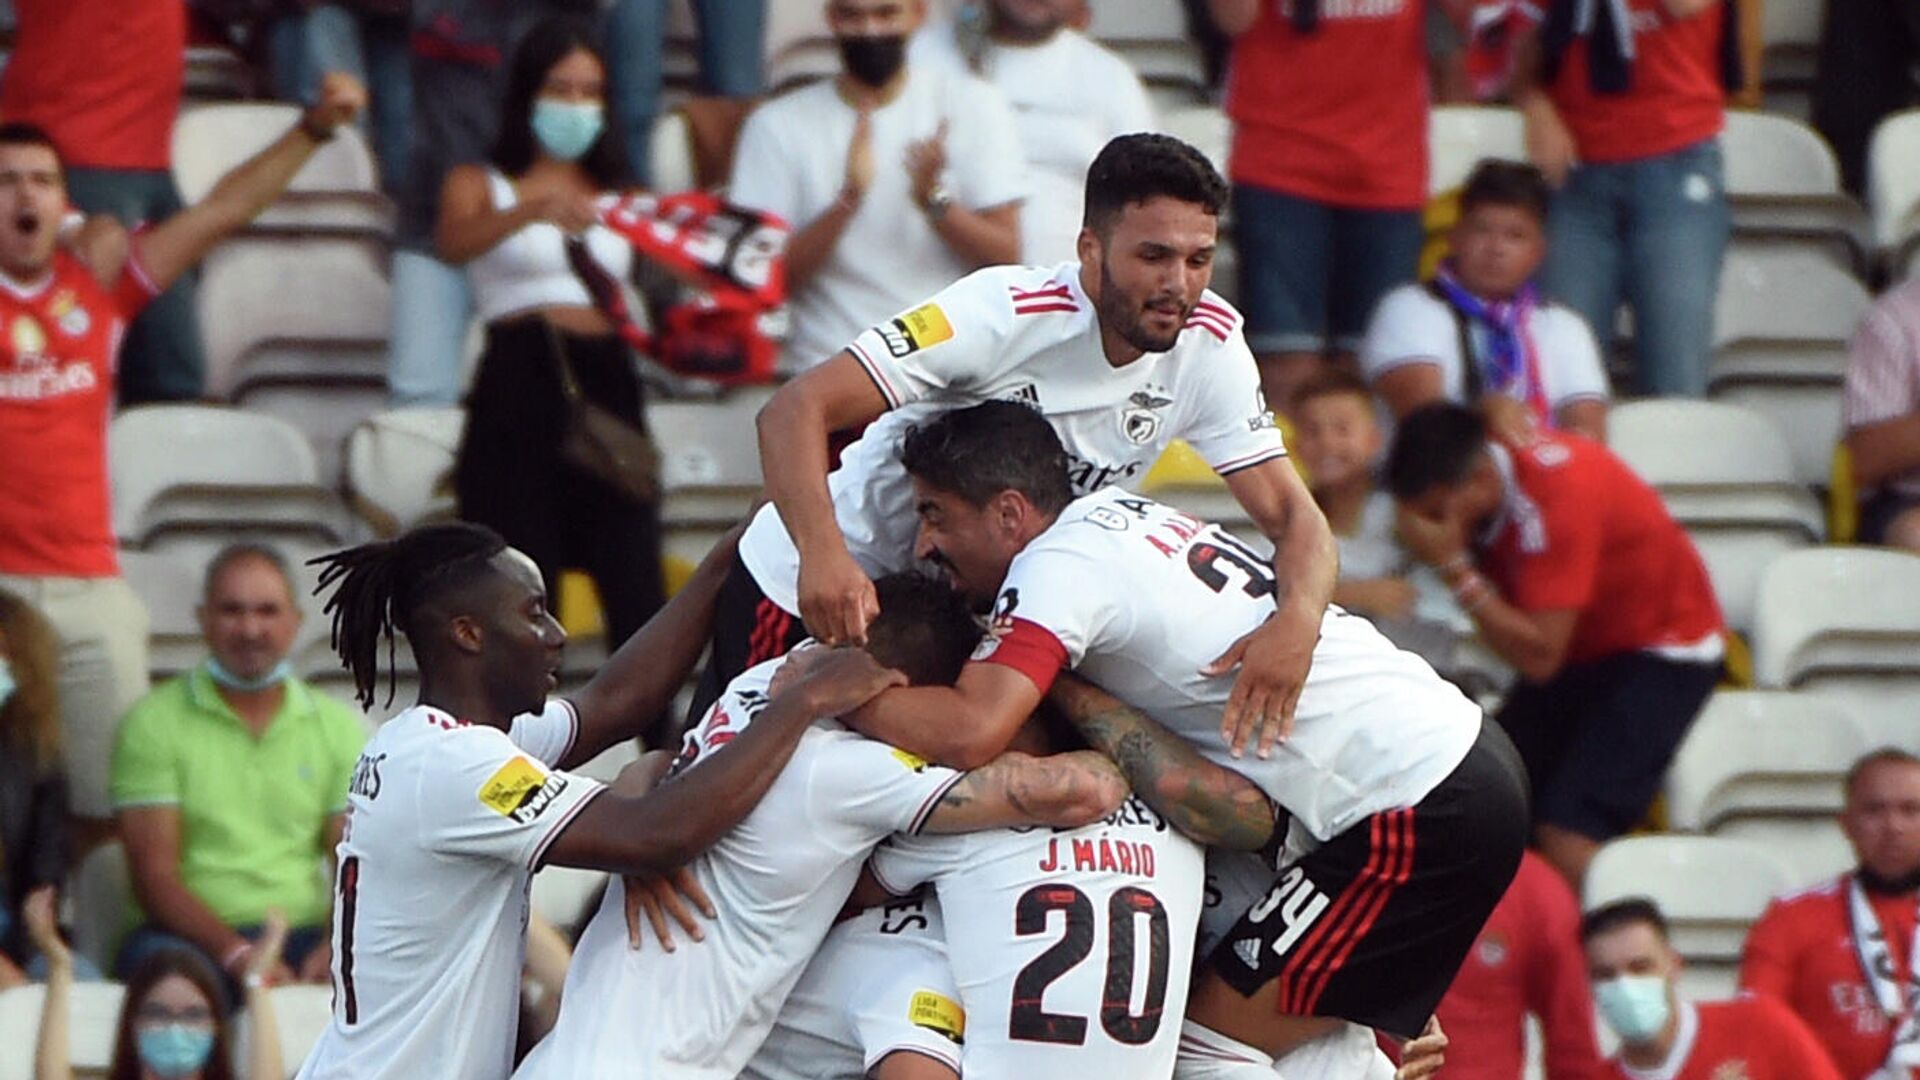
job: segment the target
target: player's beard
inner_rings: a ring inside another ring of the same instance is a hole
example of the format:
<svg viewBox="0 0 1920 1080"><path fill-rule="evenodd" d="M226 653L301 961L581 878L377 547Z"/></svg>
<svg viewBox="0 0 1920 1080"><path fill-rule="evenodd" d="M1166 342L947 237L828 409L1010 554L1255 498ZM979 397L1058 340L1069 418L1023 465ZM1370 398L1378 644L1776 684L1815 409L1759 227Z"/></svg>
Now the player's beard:
<svg viewBox="0 0 1920 1080"><path fill-rule="evenodd" d="M1155 336L1144 324L1145 307L1143 302L1119 286L1111 274L1107 259L1103 255L1100 268L1101 286L1097 309L1102 326L1114 329L1129 345L1146 353L1162 353L1172 349L1191 310L1191 305L1185 305L1180 313L1179 325L1165 336Z"/></svg>

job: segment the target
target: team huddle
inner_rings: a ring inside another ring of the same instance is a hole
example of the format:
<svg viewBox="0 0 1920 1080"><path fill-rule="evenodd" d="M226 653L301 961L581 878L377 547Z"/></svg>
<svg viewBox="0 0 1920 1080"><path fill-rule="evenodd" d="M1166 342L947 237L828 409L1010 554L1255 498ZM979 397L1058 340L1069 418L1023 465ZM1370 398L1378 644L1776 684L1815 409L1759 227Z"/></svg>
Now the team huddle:
<svg viewBox="0 0 1920 1080"><path fill-rule="evenodd" d="M442 524L328 557L335 642L366 700L377 691L379 647L404 631L421 669L421 700L370 739L352 782L334 913L334 1016L301 1077L925 1078L1091 1075L1131 1078L1395 1077L1380 1037L1406 1046L1399 1076L1426 1076L1440 1059L1431 1014L1516 869L1526 840L1526 781L1510 744L1461 693L1361 619L1326 605L1335 567L1326 526L1290 465L1233 309L1206 289L1225 184L1193 149L1144 134L1111 142L1089 171L1079 263L979 270L782 387L761 415L759 432L769 503L576 695L551 699L563 640L531 562L482 527ZM555 1028L512 1070L530 875L549 863L616 875L576 947ZM1221 475L1262 536L1242 537L1129 490L1173 439L1184 439ZM569 771L648 725L706 650L708 664L682 746L645 755L609 785ZM632 943L636 908L706 907L699 940ZM830 471L829 433L865 426Z"/></svg>

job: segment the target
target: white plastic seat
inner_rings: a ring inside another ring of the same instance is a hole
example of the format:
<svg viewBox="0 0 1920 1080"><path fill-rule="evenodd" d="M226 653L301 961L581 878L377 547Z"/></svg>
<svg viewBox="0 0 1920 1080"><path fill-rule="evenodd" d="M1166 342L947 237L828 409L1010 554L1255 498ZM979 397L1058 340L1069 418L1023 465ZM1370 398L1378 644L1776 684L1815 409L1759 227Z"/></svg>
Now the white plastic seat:
<svg viewBox="0 0 1920 1080"><path fill-rule="evenodd" d="M1851 765L1872 748L1866 732L1843 708L1819 697L1786 691L1717 691L1701 711L1670 766L1666 782L1667 810L1673 829L1751 840L1780 855L1803 885L1845 868L1849 850L1835 820L1844 803L1843 780Z"/></svg>
<svg viewBox="0 0 1920 1080"><path fill-rule="evenodd" d="M386 237L392 233L395 212L390 201L379 193L377 166L365 135L351 124L338 129L334 138L319 147L295 176L286 193L249 225L251 230L335 232ZM301 112L296 106L269 102L240 102L198 106L182 110L172 136L172 173L184 200L189 204L197 202L229 171L265 148L298 122Z"/></svg>
<svg viewBox="0 0 1920 1080"><path fill-rule="evenodd" d="M1747 930L1775 896L1793 887L1793 872L1765 848L1743 841L1709 836L1651 835L1622 837L1604 845L1590 863L1585 880L1583 902L1585 910L1630 897L1646 897L1657 904L1670 923L1673 945L1690 964L1730 964L1738 961Z"/></svg>
<svg viewBox="0 0 1920 1080"><path fill-rule="evenodd" d="M353 377L342 374L323 381L256 381L237 402L246 411L280 418L300 429L314 451L323 486L337 490L343 475L345 442L358 426L387 407L389 397L384 375ZM369 357L374 363L384 363L384 353Z"/></svg>
<svg viewBox="0 0 1920 1080"><path fill-rule="evenodd" d="M223 243L203 262L196 302L208 359L207 390L213 396L229 400L243 393L251 382L325 380L327 359L342 350L374 350L383 357L390 331L390 289L379 252L358 241L326 238L242 236ZM303 344L310 347L308 354L283 347Z"/></svg>
<svg viewBox="0 0 1920 1080"><path fill-rule="evenodd" d="M1797 119L1772 113L1730 109L1721 137L1735 233L1743 236L1837 243L1845 252L1850 266L1865 271L1871 231L1863 206L1842 190L1837 157L1816 130Z"/></svg>
<svg viewBox="0 0 1920 1080"><path fill-rule="evenodd" d="M730 526L744 517L762 486L758 446L755 436L755 416L764 396L735 393L711 402L663 402L648 406L647 421L662 456L663 522L673 526Z"/></svg>
<svg viewBox="0 0 1920 1080"><path fill-rule="evenodd" d="M1793 688L1839 703L1865 728L1870 740L1920 750L1920 627L1920 555L1895 550L1858 547L1823 547L1788 553L1771 562L1762 577L1752 638L1755 685L1772 688Z"/></svg>
<svg viewBox="0 0 1920 1080"><path fill-rule="evenodd" d="M1784 434L1765 416L1732 404L1684 399L1653 399L1623 403L1610 411L1608 443L1614 452L1660 493L1676 519L1686 526L1738 526L1798 530L1810 539L1822 538L1825 516L1815 497L1798 481Z"/></svg>
<svg viewBox="0 0 1920 1080"><path fill-rule="evenodd" d="M281 1052L288 1080L293 1078L331 1022L333 1014L333 989L325 985L296 984L276 987L271 990L272 1008L279 1034Z"/></svg>
<svg viewBox="0 0 1920 1080"><path fill-rule="evenodd" d="M587 906L597 895L609 878L604 872L569 867L549 865L533 876L531 887L532 909L558 928L570 929L580 924L587 913Z"/></svg>
<svg viewBox="0 0 1920 1080"><path fill-rule="evenodd" d="M655 120L649 146L650 186L659 192L679 192L693 190L696 186L695 171L690 132L685 115L677 110L665 110Z"/></svg>
<svg viewBox="0 0 1920 1080"><path fill-rule="evenodd" d="M347 439L345 470L346 489L355 512L381 536L393 536L426 520L453 517L455 512L450 475L464 427L465 410L450 407L402 409L378 414L364 421Z"/></svg>
<svg viewBox="0 0 1920 1080"><path fill-rule="evenodd" d="M1165 132L1188 143L1201 151L1216 168L1224 174L1228 165L1232 136L1232 122L1218 106L1203 105L1184 108L1163 113L1161 126ZM1216 290L1219 276L1216 260Z"/></svg>
<svg viewBox="0 0 1920 1080"><path fill-rule="evenodd" d="M345 513L333 491L322 485L313 451L303 434L284 421L235 409L200 405L151 405L128 410L113 420L108 437L115 531L125 541L144 548L161 532L172 530L250 530L342 540L348 532Z"/></svg>
<svg viewBox="0 0 1920 1080"><path fill-rule="evenodd" d="M1460 186L1480 160L1490 158L1526 161L1524 125L1518 111L1509 108L1478 106L1442 106L1431 110L1428 132L1430 155L1429 190L1433 195Z"/></svg>
<svg viewBox="0 0 1920 1080"><path fill-rule="evenodd" d="M91 850L73 870L66 885L65 900L69 908L70 926L74 950L90 960L102 971L111 971L118 947L134 904L130 874L122 844L116 839Z"/></svg>
<svg viewBox="0 0 1920 1080"><path fill-rule="evenodd" d="M1769 248L1732 251L1724 263L1716 305L1716 348L1744 341L1848 341L1872 298L1860 281L1818 255L1799 248Z"/></svg>
<svg viewBox="0 0 1920 1080"><path fill-rule="evenodd" d="M148 611L148 668L153 675L169 677L187 670L206 656L206 647L195 613L202 599L204 567L191 565L170 552L155 552L126 549L118 554L123 575Z"/></svg>
<svg viewBox="0 0 1920 1080"><path fill-rule="evenodd" d="M1744 634L1752 628L1761 575L1769 563L1781 554L1807 547L1813 541L1800 527L1772 524L1708 523L1687 524L1686 530L1705 566L1726 622L1731 628Z"/></svg>
<svg viewBox="0 0 1920 1080"><path fill-rule="evenodd" d="M1890 256L1920 232L1920 170L1913 166L1920 158L1920 107L1896 113L1881 121L1874 131L1869 148L1867 168L1868 205L1872 216L1875 242Z"/></svg>
<svg viewBox="0 0 1920 1080"><path fill-rule="evenodd" d="M111 1062L118 1019L125 996L125 987L115 982L78 982L70 988L69 1009L70 1062L76 1073L102 1074ZM31 1080L46 989L43 984L30 984L0 992L0 1046L7 1050L0 1054L0 1080Z"/></svg>
<svg viewBox="0 0 1920 1080"><path fill-rule="evenodd" d="M1094 38L1111 46L1137 42L1183 41L1189 36L1186 17L1181 5L1174 3L1133 3L1109 1L1091 4L1092 18L1087 32Z"/></svg>

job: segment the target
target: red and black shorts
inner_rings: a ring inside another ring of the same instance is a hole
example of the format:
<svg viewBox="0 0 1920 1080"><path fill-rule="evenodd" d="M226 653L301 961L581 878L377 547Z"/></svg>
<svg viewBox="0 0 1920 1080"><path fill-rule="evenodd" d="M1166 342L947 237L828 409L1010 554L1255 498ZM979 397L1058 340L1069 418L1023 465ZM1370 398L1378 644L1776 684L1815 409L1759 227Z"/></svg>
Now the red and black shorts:
<svg viewBox="0 0 1920 1080"><path fill-rule="evenodd" d="M686 725L697 725L733 679L752 667L785 654L808 636L801 619L767 598L743 562L737 556L716 600L711 647L703 674L695 690Z"/></svg>
<svg viewBox="0 0 1920 1080"><path fill-rule="evenodd" d="M1415 806L1374 814L1279 871L1277 882L1229 929L1208 960L1229 985L1248 997L1278 979L1279 1010L1292 1015L1342 1018L1405 1039L1418 1034L1451 984L1481 928L1513 878L1529 836L1526 777L1512 744L1495 724L1484 723L1479 739L1455 771Z"/></svg>

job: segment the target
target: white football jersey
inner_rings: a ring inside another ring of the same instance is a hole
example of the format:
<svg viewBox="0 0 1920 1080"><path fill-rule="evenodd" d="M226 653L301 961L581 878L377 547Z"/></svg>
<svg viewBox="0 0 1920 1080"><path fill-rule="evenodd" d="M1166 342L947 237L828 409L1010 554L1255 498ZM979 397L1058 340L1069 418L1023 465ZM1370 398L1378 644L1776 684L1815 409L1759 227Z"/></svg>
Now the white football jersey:
<svg viewBox="0 0 1920 1080"><path fill-rule="evenodd" d="M898 460L899 442L910 427L946 410L1002 399L1026 403L1050 419L1070 456L1074 489L1081 494L1142 477L1172 439L1183 438L1218 472L1225 474L1286 455L1261 393L1258 371L1241 331L1241 317L1223 300L1207 291L1172 349L1115 369L1106 360L1093 303L1081 290L1077 262L1048 268L1005 266L977 270L912 310L862 333L849 347L884 396L889 409L846 449L828 481L839 526L855 559L874 578L911 567L916 523L909 480ZM761 509L739 543L740 557L765 595L791 613L797 613L798 552L771 502Z"/></svg>
<svg viewBox="0 0 1920 1080"><path fill-rule="evenodd" d="M440 710L418 705L389 720L368 740L351 779L345 835L338 846L337 892L333 915L333 1018L300 1071L300 1080L410 1080L425 1076L456 1076L490 1080L508 1076L515 1044L531 877L553 840L604 786L592 779L551 770L572 745L579 724L570 704L554 698L540 714L517 717L508 732L465 723Z"/></svg>
<svg viewBox="0 0 1920 1080"><path fill-rule="evenodd" d="M1234 676L1206 677L1203 668L1274 612L1271 555L1200 519L1115 486L1076 500L1013 560L995 606L994 626L974 656L1024 671L1044 690L1062 667L1070 668L1184 737L1213 762L1246 775L1321 842L1377 812L1414 805L1452 772L1470 750L1482 726L1480 709L1415 655L1396 648L1366 620L1331 606L1325 615L1291 736L1263 760L1251 750L1236 760L1219 731Z"/></svg>
<svg viewBox="0 0 1920 1080"><path fill-rule="evenodd" d="M690 866L719 913L701 943L684 945L671 954L658 947L628 948L622 883L614 881L579 942L568 973L558 1023L514 1075L532 1080L649 1077L733 1080L771 1029L783 1001L843 907L868 852L894 831L916 831L960 775L822 720L802 736L790 760L753 812ZM741 733L766 706L776 659L739 676L687 738L681 761L694 768Z"/></svg>
<svg viewBox="0 0 1920 1080"><path fill-rule="evenodd" d="M987 1078L1047 1076L1129 1080L1160 1080L1172 1074L1182 1024L1205 879L1203 849L1134 796L1106 820L1076 830L1008 829L964 835L893 838L874 852L872 872L887 889L903 893L925 882L934 883L945 916L949 957L967 1017L962 1075Z"/></svg>
<svg viewBox="0 0 1920 1080"><path fill-rule="evenodd" d="M958 1071L966 1019L948 962L944 925L939 903L929 890L867 910L834 926L787 999L771 1032L743 1073L742 1080L863 1080L882 1059L896 1052L919 1053Z"/></svg>

